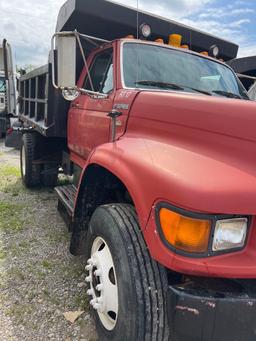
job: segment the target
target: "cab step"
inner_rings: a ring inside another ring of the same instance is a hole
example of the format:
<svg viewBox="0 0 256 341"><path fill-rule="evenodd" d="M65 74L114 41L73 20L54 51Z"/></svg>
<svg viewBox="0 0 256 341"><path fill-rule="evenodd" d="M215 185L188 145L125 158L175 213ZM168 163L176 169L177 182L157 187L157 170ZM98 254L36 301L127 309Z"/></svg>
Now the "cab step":
<svg viewBox="0 0 256 341"><path fill-rule="evenodd" d="M58 197L58 210L66 223L70 232L72 231L72 219L74 211L77 192L77 188L72 183L71 185L59 186L55 188L55 192L57 193Z"/></svg>

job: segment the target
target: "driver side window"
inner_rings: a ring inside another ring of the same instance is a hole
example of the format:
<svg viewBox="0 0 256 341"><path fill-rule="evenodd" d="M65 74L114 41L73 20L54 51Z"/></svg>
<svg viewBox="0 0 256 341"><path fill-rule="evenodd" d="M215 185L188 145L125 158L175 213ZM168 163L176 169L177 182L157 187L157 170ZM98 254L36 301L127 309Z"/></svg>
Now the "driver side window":
<svg viewBox="0 0 256 341"><path fill-rule="evenodd" d="M96 55L89 69L90 74L92 82L93 88L92 87L88 75L86 76L83 88L87 90L98 92L106 94L110 93L113 89L113 49L108 49Z"/></svg>

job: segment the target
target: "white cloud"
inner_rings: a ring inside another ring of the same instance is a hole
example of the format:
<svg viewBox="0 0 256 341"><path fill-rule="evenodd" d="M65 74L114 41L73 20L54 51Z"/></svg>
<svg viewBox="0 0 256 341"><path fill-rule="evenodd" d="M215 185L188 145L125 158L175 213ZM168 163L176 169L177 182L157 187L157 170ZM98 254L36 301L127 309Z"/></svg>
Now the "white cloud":
<svg viewBox="0 0 256 341"><path fill-rule="evenodd" d="M246 44L242 45L239 49L238 53L238 57L240 57L255 56L256 54L256 44Z"/></svg>
<svg viewBox="0 0 256 341"><path fill-rule="evenodd" d="M230 17L234 16L250 14L255 13L255 10L250 8L233 8L233 6L228 9L226 7L216 8L209 8L204 10L202 14L201 12L198 17L201 18L217 18Z"/></svg>
<svg viewBox="0 0 256 341"><path fill-rule="evenodd" d="M50 38L55 29L57 15L60 7L64 2L64 0L45 0L42 2L28 0L21 2L18 0L11 0L7 1L0 1L0 8L1 18L0 25L1 39L7 38L13 47L13 50L16 58L17 64L22 65L27 64L40 65L47 62L47 57L50 45Z"/></svg>
<svg viewBox="0 0 256 341"><path fill-rule="evenodd" d="M162 0L157 2L154 0L138 0L139 9L151 12L155 14L160 15L167 17L171 19L177 19L195 13L204 6L213 2L215 0ZM112 1L126 5L128 5L137 8L137 0L129 0L131 1L123 0L112 0Z"/></svg>

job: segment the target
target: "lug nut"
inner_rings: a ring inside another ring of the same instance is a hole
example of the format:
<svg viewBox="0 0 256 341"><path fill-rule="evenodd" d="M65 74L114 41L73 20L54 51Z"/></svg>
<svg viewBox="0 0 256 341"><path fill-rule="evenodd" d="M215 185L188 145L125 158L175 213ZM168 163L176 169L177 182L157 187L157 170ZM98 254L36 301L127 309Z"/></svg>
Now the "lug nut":
<svg viewBox="0 0 256 341"><path fill-rule="evenodd" d="M94 306L97 302L96 299L92 299L90 302L90 306L91 304L94 308Z"/></svg>
<svg viewBox="0 0 256 341"><path fill-rule="evenodd" d="M88 284L92 279L92 277L91 276L87 276L85 279L85 280Z"/></svg>
<svg viewBox="0 0 256 341"><path fill-rule="evenodd" d="M95 270L94 273L95 276L100 276L101 274L101 270L99 269L97 270Z"/></svg>
<svg viewBox="0 0 256 341"><path fill-rule="evenodd" d="M97 292L98 291L102 291L103 287L103 284L98 284L96 287Z"/></svg>
<svg viewBox="0 0 256 341"><path fill-rule="evenodd" d="M92 259L92 262L93 266L97 266L97 262L98 264L97 259Z"/></svg>
<svg viewBox="0 0 256 341"><path fill-rule="evenodd" d="M93 305L93 307L96 311L97 310L100 308L100 304L96 303Z"/></svg>
<svg viewBox="0 0 256 341"><path fill-rule="evenodd" d="M92 289L88 289L87 292L87 293L89 296L93 295L93 290Z"/></svg>
<svg viewBox="0 0 256 341"><path fill-rule="evenodd" d="M97 299L97 303L102 304L103 302L103 298L102 297L98 297Z"/></svg>

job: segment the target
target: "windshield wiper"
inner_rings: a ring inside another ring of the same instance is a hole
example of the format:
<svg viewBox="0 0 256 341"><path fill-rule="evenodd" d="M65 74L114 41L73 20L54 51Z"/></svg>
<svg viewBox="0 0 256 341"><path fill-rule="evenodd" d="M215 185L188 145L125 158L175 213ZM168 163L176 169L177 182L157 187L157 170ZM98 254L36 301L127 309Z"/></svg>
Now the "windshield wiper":
<svg viewBox="0 0 256 341"><path fill-rule="evenodd" d="M175 83L171 83L158 81L143 80L135 82L135 84L147 85L151 86L155 86L161 88L167 88L175 90L185 90L185 88L187 88L197 92L211 96L212 94L209 92L205 90L198 89L191 87L187 86L179 85Z"/></svg>
<svg viewBox="0 0 256 341"><path fill-rule="evenodd" d="M163 82L159 81L144 80L140 80L135 82L136 85L145 85L157 87L162 88L164 88L176 90L184 90L184 88L174 83Z"/></svg>
<svg viewBox="0 0 256 341"><path fill-rule="evenodd" d="M248 99L237 94L235 94L231 92L219 90L213 90L212 92L220 95L223 96L230 98L244 99Z"/></svg>
<svg viewBox="0 0 256 341"><path fill-rule="evenodd" d="M195 88L187 86L184 86L184 87L192 90L196 92L197 92L211 96L213 95L209 92L205 90Z"/></svg>

